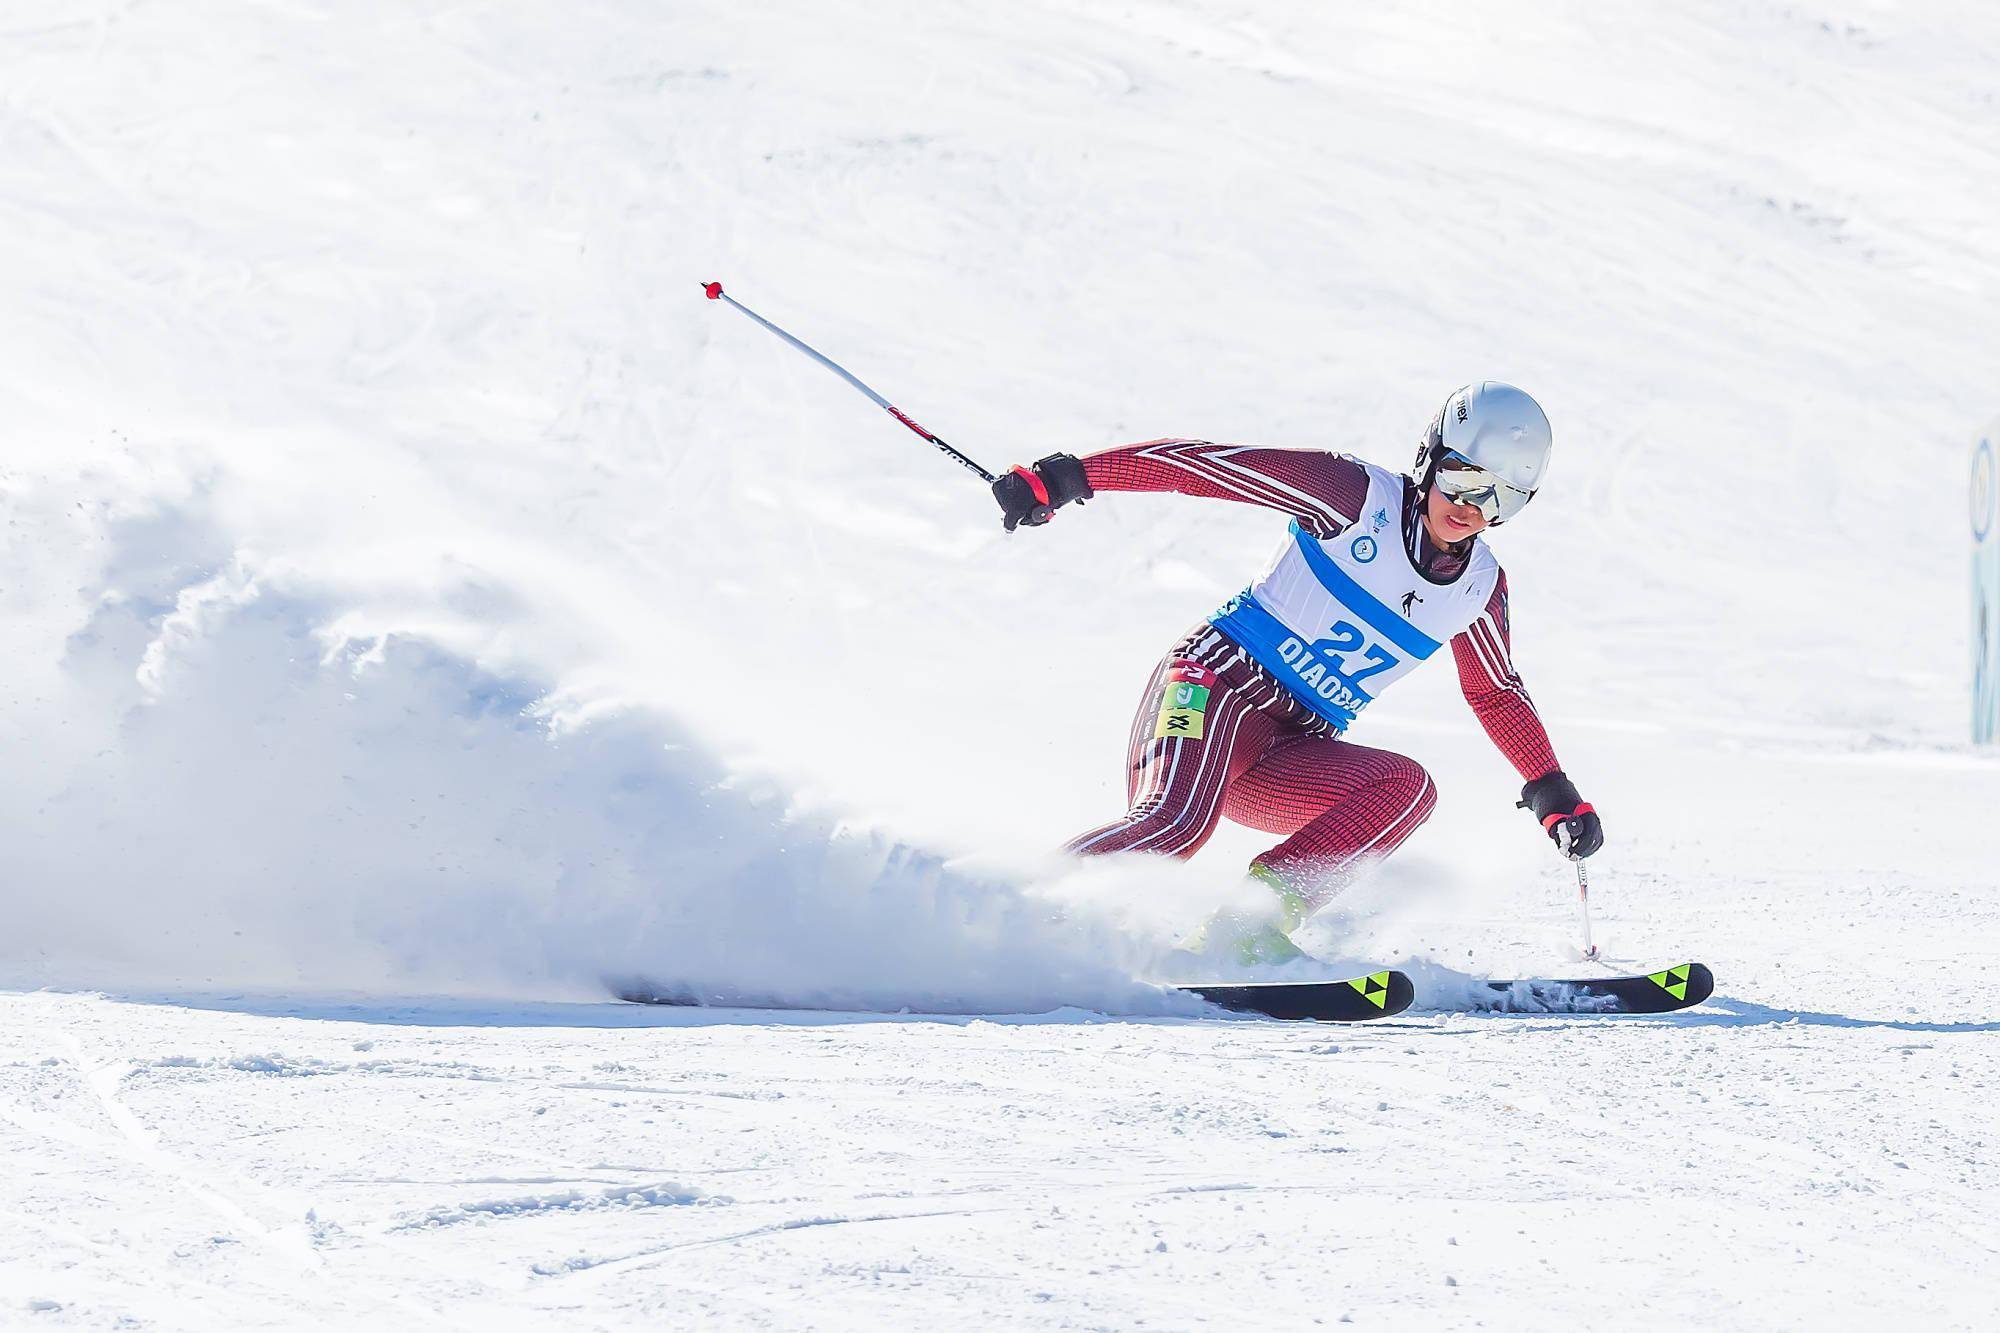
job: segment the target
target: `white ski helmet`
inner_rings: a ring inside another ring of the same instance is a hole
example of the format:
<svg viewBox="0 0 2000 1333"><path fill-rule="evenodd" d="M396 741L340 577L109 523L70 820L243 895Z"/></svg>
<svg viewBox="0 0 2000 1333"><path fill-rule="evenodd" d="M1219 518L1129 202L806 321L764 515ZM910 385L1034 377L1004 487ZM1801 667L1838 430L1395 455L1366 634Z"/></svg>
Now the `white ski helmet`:
<svg viewBox="0 0 2000 1333"><path fill-rule="evenodd" d="M1460 503L1477 503L1491 524L1513 517L1533 496L1545 474L1552 449L1552 432L1546 415L1531 396L1511 384L1485 380L1454 391L1429 427L1416 459L1415 478L1420 489L1428 493L1441 466L1452 462L1454 471L1469 471L1474 485L1453 485L1446 494Z"/></svg>

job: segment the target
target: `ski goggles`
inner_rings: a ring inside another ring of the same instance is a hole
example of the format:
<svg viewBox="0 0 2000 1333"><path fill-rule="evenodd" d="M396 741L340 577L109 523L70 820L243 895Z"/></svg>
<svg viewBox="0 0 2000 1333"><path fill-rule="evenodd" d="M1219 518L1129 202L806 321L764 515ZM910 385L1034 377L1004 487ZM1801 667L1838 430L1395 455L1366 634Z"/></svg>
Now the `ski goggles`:
<svg viewBox="0 0 2000 1333"><path fill-rule="evenodd" d="M1514 516L1532 499L1534 492L1515 487L1491 472L1481 468L1461 454L1447 450L1434 475L1433 485L1452 503L1475 505L1489 524L1502 522Z"/></svg>

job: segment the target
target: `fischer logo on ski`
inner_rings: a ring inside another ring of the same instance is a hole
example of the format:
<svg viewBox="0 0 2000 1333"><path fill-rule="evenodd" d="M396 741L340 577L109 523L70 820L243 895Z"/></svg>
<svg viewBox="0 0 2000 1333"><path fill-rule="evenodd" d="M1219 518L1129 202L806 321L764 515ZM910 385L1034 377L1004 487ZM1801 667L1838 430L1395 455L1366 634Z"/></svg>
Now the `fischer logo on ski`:
<svg viewBox="0 0 2000 1333"><path fill-rule="evenodd" d="M1390 972L1384 971L1363 977L1351 979L1346 983L1378 1008L1386 1008L1388 1001Z"/></svg>

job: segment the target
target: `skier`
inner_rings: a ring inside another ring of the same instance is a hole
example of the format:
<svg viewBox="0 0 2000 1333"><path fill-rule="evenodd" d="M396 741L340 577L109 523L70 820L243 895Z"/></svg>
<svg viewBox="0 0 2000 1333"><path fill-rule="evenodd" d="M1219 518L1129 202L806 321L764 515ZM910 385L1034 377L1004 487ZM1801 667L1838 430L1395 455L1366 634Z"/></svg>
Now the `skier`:
<svg viewBox="0 0 2000 1333"><path fill-rule="evenodd" d="M1045 524L1057 509L1104 491L1161 491L1262 505L1291 515L1290 536L1267 573L1183 638L1157 666L1143 696L1127 748L1127 814L1073 838L1066 849L1081 856L1138 851L1188 858L1207 841L1220 817L1284 839L1252 860L1248 872L1275 894L1265 910L1248 917L1224 912L1205 928L1205 946L1246 964L1280 962L1301 955L1290 934L1340 890L1403 843L1435 808L1434 783L1414 759L1345 740L1346 730L1373 699L1449 640L1465 696L1490 738L1527 781L1520 798L1565 855L1587 858L1603 844L1600 819L1562 770L1511 658L1506 578L1480 534L1518 514L1539 488L1553 444L1548 419L1531 396L1512 385L1488 380L1453 392L1428 428L1409 476L1333 452L1165 439L1115 448L1081 458L1058 453L1001 475L992 485L1007 529Z"/></svg>

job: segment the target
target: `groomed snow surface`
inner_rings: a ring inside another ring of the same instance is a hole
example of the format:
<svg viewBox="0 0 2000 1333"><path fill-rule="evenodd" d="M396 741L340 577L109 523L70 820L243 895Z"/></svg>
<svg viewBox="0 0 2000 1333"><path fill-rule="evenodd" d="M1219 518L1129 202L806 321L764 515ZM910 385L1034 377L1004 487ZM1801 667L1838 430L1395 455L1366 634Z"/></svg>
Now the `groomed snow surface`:
<svg viewBox="0 0 2000 1333"><path fill-rule="evenodd" d="M0 1328L1245 1328L1992 1328L2000 1247L2000 877L1991 848L2000 759L1966 746L1965 445L2000 406L1991 332L2000 289L2000 20L1974 4L1307 6L1160 0L985 6L952 2L120 4L17 0L0 19L0 545ZM1663 1019L1452 1013L1476 977L1576 972L1573 880L1513 801L1519 785L1435 665L1370 710L1355 739L1417 756L1439 781L1439 812L1393 863L1309 927L1307 977L1399 963L1419 977L1419 1008L1363 1028L1225 1020L1154 984L1263 839L1228 827L1192 865L1059 865L1048 850L1117 809L1133 697L1162 649L1260 567L1284 521L1254 508L1116 495L1009 539L980 488L856 395L697 289L708 278L840 357L987 466L1168 434L1345 449L1397 466L1448 389L1497 376L1538 394L1559 438L1548 489L1492 542L1511 576L1517 657L1567 768L1604 814L1610 842L1592 864L1599 940L1623 964L1711 963L1717 997ZM608 997L636 981L710 1007L634 1007Z"/></svg>

